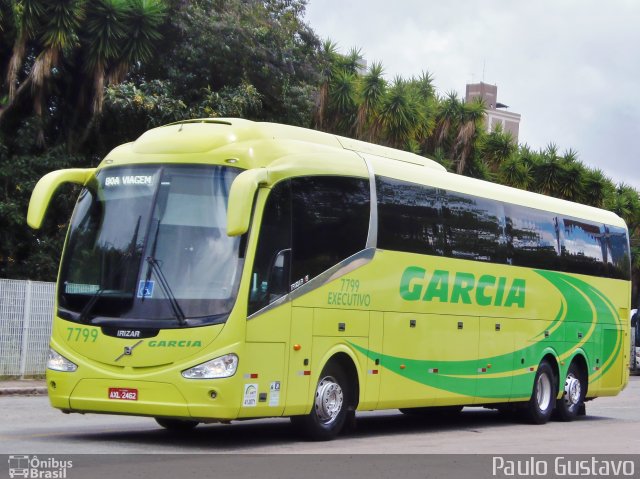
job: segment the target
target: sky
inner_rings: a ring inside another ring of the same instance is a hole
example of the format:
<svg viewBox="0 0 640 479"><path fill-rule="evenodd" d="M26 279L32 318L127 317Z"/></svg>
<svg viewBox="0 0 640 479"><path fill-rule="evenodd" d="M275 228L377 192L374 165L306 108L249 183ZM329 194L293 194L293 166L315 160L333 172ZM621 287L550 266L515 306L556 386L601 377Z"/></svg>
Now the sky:
<svg viewBox="0 0 640 479"><path fill-rule="evenodd" d="M329 38L338 44L339 52L347 54L352 47L360 48L369 66L374 61L382 62L388 81L399 75L408 79L427 71L433 75L437 92L442 95L455 90L463 99L466 84L482 81L498 86L497 101L508 105L510 111L521 114L519 141L537 150L554 142L561 153L569 149L577 151L579 160L591 168L598 168L617 183L623 182L640 190L640 0L531 0L527 1L491 0L451 0L447 2L430 0L309 0L305 19L322 39Z"/></svg>

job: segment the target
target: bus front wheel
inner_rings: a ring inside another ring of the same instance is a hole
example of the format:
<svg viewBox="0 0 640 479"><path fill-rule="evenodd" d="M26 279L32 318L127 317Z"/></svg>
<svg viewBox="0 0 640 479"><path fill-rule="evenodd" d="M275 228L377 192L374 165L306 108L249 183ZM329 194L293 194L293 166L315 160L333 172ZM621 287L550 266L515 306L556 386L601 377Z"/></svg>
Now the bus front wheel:
<svg viewBox="0 0 640 479"><path fill-rule="evenodd" d="M350 405L352 401L346 375L340 366L334 363L329 363L322 371L316 388L312 410L308 415L291 417L292 424L305 436L309 439L318 441L329 440L337 436L343 428L347 419Z"/></svg>
<svg viewBox="0 0 640 479"><path fill-rule="evenodd" d="M532 394L530 399L525 405L524 416L527 421L533 424L545 424L550 418L556 403L556 384L555 375L552 367L547 360L541 362L537 370L534 382Z"/></svg>

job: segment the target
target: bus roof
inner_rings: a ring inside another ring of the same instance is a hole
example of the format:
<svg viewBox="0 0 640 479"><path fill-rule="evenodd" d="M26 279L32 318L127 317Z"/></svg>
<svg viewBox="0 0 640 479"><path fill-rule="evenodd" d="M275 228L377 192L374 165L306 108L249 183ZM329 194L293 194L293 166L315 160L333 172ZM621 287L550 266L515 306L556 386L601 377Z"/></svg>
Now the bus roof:
<svg viewBox="0 0 640 479"><path fill-rule="evenodd" d="M293 126L232 118L208 118L183 121L152 129L141 135L137 140L114 149L107 157L101 166L117 163L127 164L140 162L169 160L168 156L180 155L180 161L189 161L187 157L200 157L200 162L209 161L214 154L216 158L225 157L237 160L236 166L247 169L259 167L266 167L285 156L299 153L326 152L327 148L372 154L388 159L422 166L434 170L447 171L442 165L430 159L408 152L322 132Z"/></svg>
<svg viewBox="0 0 640 479"><path fill-rule="evenodd" d="M432 160L412 153L318 131L286 125L233 118L207 118L177 122L147 131L135 141L116 148L102 161L100 168L119 164L173 162L197 163L226 162L243 169L268 167L286 157L301 162L307 160L314 163L316 172L325 169L333 175L340 170L344 174L367 175L359 157L366 158L376 174L515 204L626 228L624 221L612 212L568 201L447 172L443 166Z"/></svg>

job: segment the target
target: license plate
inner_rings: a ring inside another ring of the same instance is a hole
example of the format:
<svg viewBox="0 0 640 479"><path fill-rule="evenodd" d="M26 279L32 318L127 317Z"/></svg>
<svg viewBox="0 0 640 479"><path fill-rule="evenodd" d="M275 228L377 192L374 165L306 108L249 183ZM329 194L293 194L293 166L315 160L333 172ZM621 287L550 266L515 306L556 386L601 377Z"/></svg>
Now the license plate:
<svg viewBox="0 0 640 479"><path fill-rule="evenodd" d="M118 400L126 400L137 401L138 397L138 390L129 388L109 388L109 399Z"/></svg>

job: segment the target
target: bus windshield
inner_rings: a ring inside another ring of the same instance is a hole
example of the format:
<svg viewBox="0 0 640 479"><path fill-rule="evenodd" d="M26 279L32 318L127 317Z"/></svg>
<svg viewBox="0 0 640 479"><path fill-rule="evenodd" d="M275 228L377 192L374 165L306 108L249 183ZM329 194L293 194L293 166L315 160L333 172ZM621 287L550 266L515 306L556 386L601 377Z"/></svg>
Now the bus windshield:
<svg viewBox="0 0 640 479"><path fill-rule="evenodd" d="M109 167L100 171L93 182L81 192L72 219L63 259L58 289L60 317L74 321L118 325L126 319L127 326L140 327L157 323L162 327L192 326L224 321L234 304L243 262L239 238L226 236L228 194L232 182L241 170L220 166L145 166Z"/></svg>

